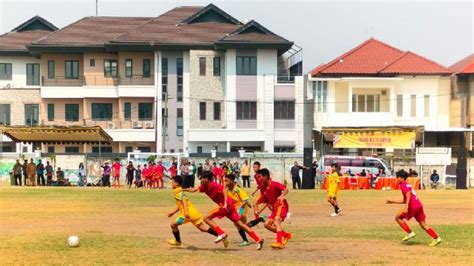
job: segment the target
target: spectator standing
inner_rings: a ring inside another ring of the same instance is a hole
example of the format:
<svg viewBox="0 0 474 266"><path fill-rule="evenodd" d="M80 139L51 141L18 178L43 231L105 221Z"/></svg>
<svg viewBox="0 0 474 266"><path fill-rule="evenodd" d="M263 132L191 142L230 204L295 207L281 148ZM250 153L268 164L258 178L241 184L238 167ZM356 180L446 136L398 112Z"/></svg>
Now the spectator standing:
<svg viewBox="0 0 474 266"><path fill-rule="evenodd" d="M30 161L27 166L28 184L30 186L36 186L36 178L35 180L36 174L36 165L34 162L33 158L31 158Z"/></svg>
<svg viewBox="0 0 474 266"><path fill-rule="evenodd" d="M203 171L203 165L200 163L199 162L197 169L197 176L199 180L202 175Z"/></svg>
<svg viewBox="0 0 474 266"><path fill-rule="evenodd" d="M107 161L101 166L103 169L102 182L102 186L106 186L110 187L110 175L112 170L111 166L110 166L108 161Z"/></svg>
<svg viewBox="0 0 474 266"><path fill-rule="evenodd" d="M436 170L433 170L433 172L430 177L430 182L431 188L432 188L436 189L439 184L440 177L439 176L439 175Z"/></svg>
<svg viewBox="0 0 474 266"><path fill-rule="evenodd" d="M79 183L80 186L86 186L87 184L87 175L85 167L83 163L81 162L78 167Z"/></svg>
<svg viewBox="0 0 474 266"><path fill-rule="evenodd" d="M138 188L140 186L141 182L141 174L142 174L141 170L141 166L139 165L137 165L137 168L135 170L135 188Z"/></svg>
<svg viewBox="0 0 474 266"><path fill-rule="evenodd" d="M22 184L22 165L17 158L16 163L13 168L13 173L16 187L17 186L21 186Z"/></svg>
<svg viewBox="0 0 474 266"><path fill-rule="evenodd" d="M206 172L207 171L212 172L212 168L213 168L211 164L210 163L209 159L207 159L206 158L205 163L203 166L202 172Z"/></svg>
<svg viewBox="0 0 474 266"><path fill-rule="evenodd" d="M40 186L44 186L45 184L44 172L45 168L41 160L41 158L38 163L36 168L37 178L37 185Z"/></svg>
<svg viewBox="0 0 474 266"><path fill-rule="evenodd" d="M112 165L113 171L113 184L114 188L120 188L120 171L122 166L117 157Z"/></svg>
<svg viewBox="0 0 474 266"><path fill-rule="evenodd" d="M366 177L367 175L366 171L364 168L360 174L361 177Z"/></svg>
<svg viewBox="0 0 474 266"><path fill-rule="evenodd" d="M300 175L299 173L301 169L305 169L306 168L297 164L299 163L295 161L293 166L292 166L290 170L292 179L293 189L301 189L301 180Z"/></svg>
<svg viewBox="0 0 474 266"><path fill-rule="evenodd" d="M47 180L47 185L51 185L52 184L53 174L54 171L52 166L48 160L47 163L47 164L45 168Z"/></svg>
<svg viewBox="0 0 474 266"><path fill-rule="evenodd" d="M23 181L24 186L26 186L28 183L28 175L27 170L28 162L25 158L23 165L22 164L23 178L24 178Z"/></svg>
<svg viewBox="0 0 474 266"><path fill-rule="evenodd" d="M250 169L248 164L248 160L245 160L240 170L240 173L242 177L243 187L247 187L250 188Z"/></svg>
<svg viewBox="0 0 474 266"><path fill-rule="evenodd" d="M236 160L236 163L235 161L232 167L232 171L233 173L236 177L237 182L240 184L242 184L240 177L241 177L239 164Z"/></svg>
<svg viewBox="0 0 474 266"><path fill-rule="evenodd" d="M195 179L197 171L197 168L194 160L190 163L190 165L188 161L189 166L190 176L189 185L194 188L195 184Z"/></svg>
<svg viewBox="0 0 474 266"><path fill-rule="evenodd" d="M189 188L190 186L191 181L190 180L191 174L190 176L189 162L185 159L183 159L180 168L181 175L183 176L183 183L182 188Z"/></svg>
<svg viewBox="0 0 474 266"><path fill-rule="evenodd" d="M133 162L131 161L130 160L126 168L127 172L126 174L127 180L128 189L130 189L132 185L134 178L135 167L133 166Z"/></svg>

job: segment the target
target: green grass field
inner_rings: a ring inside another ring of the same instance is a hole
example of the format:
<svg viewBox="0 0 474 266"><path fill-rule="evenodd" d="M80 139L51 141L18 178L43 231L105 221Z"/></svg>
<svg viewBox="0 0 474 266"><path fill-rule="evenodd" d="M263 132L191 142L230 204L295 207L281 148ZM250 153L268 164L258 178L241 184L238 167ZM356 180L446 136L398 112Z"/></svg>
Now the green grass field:
<svg viewBox="0 0 474 266"><path fill-rule="evenodd" d="M229 221L224 219L217 222L229 233L231 244L227 250L220 244L214 244L212 236L198 232L191 224L183 225L180 230L184 244L183 248L172 248L165 243L172 236L169 226L171 219L165 216L174 206L171 190L140 190L89 188L31 188L2 186L0 190L0 264L159 264L209 264L213 263L261 265L280 264L439 264L473 265L474 253L473 239L474 233L474 191L422 191L418 192L425 206L428 224L438 231L444 241L439 247L429 247L430 239L413 220L409 224L417 234L416 238L405 244L399 242L403 235L393 218L401 206L383 204L387 198L398 199L402 194L398 191L341 191L340 203L345 215L336 218L328 216L332 209L325 201L325 192L320 190L304 191L291 191L288 198L292 215L291 224L284 223L284 227L293 233L294 237L283 250L271 250L270 245L276 237L259 225L255 231L266 239L266 245L262 251L255 250L255 245L243 248L238 247L240 237ZM191 194L190 199L203 214L215 207L204 195ZM79 235L82 245L77 248L67 247L66 240L69 235Z"/></svg>

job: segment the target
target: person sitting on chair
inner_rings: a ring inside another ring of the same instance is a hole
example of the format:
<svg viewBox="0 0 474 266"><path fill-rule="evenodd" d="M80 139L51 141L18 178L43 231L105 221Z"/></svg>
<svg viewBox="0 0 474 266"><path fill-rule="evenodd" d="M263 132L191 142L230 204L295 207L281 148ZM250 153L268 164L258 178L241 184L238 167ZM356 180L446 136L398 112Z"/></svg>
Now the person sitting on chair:
<svg viewBox="0 0 474 266"><path fill-rule="evenodd" d="M68 180L66 178L65 180L64 174L65 176L63 169L62 171L61 167L58 167L58 170L56 171L57 185L60 186L68 186L69 184Z"/></svg>
<svg viewBox="0 0 474 266"><path fill-rule="evenodd" d="M439 184L439 175L436 170L433 170L433 172L430 177L430 182L431 188L432 188L436 189Z"/></svg>

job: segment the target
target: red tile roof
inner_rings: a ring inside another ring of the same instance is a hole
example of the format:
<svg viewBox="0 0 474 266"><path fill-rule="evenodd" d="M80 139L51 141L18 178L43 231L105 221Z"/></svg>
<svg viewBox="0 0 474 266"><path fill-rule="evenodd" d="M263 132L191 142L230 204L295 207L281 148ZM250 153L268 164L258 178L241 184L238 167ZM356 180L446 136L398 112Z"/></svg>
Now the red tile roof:
<svg viewBox="0 0 474 266"><path fill-rule="evenodd" d="M450 66L450 68L454 73L459 74L473 74L474 72L474 53L472 54L467 56L454 64Z"/></svg>
<svg viewBox="0 0 474 266"><path fill-rule="evenodd" d="M446 75L452 72L445 67L432 61L411 52L404 52L381 41L371 38L363 43L326 64L321 65L315 68L311 72L311 76L338 75L406 75Z"/></svg>

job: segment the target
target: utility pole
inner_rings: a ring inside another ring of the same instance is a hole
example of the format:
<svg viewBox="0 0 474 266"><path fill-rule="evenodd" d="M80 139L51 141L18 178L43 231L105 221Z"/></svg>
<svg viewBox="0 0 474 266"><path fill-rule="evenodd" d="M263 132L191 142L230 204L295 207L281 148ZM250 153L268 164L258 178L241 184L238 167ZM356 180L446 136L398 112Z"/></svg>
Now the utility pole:
<svg viewBox="0 0 474 266"><path fill-rule="evenodd" d="M164 120L163 122L162 143L162 151L166 150L165 149L165 145L166 135L168 127L168 110L167 106L168 102L168 93L164 93L164 114L162 115Z"/></svg>
<svg viewBox="0 0 474 266"><path fill-rule="evenodd" d="M95 16L98 16L98 0L95 0Z"/></svg>

